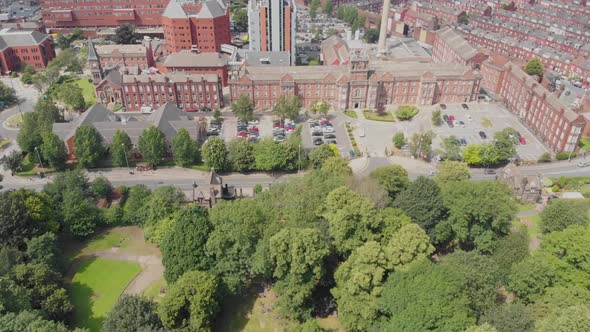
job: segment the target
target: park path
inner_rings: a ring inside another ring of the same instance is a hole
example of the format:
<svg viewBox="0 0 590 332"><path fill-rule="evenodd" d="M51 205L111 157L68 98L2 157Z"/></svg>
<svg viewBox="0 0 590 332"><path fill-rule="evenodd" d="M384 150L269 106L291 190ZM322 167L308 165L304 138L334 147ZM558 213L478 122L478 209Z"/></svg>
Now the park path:
<svg viewBox="0 0 590 332"><path fill-rule="evenodd" d="M141 270L127 286L123 293L131 295L140 295L150 285L163 277L164 268L161 262L161 258L154 255L140 255L121 251L119 248L110 248L112 249L95 252L84 256L94 257L98 257L107 259L128 261L132 262L136 262L140 264Z"/></svg>

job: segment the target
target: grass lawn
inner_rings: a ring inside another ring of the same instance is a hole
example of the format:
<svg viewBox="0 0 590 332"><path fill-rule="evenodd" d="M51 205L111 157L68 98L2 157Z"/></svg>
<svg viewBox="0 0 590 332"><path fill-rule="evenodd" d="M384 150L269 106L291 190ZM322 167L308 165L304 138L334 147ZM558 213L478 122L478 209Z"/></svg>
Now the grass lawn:
<svg viewBox="0 0 590 332"><path fill-rule="evenodd" d="M364 117L369 120L387 122L396 122L395 118L391 112L386 112L382 115L379 115L379 113L367 110L364 110L363 113Z"/></svg>
<svg viewBox="0 0 590 332"><path fill-rule="evenodd" d="M120 251L135 254L161 256L160 252L156 245L145 241L143 231L138 226L125 226L106 229L98 232L90 239L84 242L72 241L68 242L65 249L66 255L72 259L77 257L111 249L116 246Z"/></svg>
<svg viewBox="0 0 590 332"><path fill-rule="evenodd" d="M527 211L536 209L536 205L534 204L517 204L518 212L520 212Z"/></svg>
<svg viewBox="0 0 590 332"><path fill-rule="evenodd" d="M484 128L488 128L492 127L493 124L492 124L491 120L486 117L483 117L481 121L481 124Z"/></svg>
<svg viewBox="0 0 590 332"><path fill-rule="evenodd" d="M75 82L82 90L85 102L93 104L96 103L95 92L95 90L93 84L89 82L87 78L81 78L75 81Z"/></svg>
<svg viewBox="0 0 590 332"><path fill-rule="evenodd" d="M0 139L0 149L3 149L10 144L11 140L10 139L2 138L4 139Z"/></svg>
<svg viewBox="0 0 590 332"><path fill-rule="evenodd" d="M163 299L160 295L160 291L167 288L167 284L164 278L161 279L151 284L144 290L143 295L153 300L154 302L158 303Z"/></svg>
<svg viewBox="0 0 590 332"><path fill-rule="evenodd" d="M358 118L358 114L354 111L344 111L344 114L349 117L356 119Z"/></svg>
<svg viewBox="0 0 590 332"><path fill-rule="evenodd" d="M75 308L74 315L75 326L80 327L87 328L91 331L100 331L107 314L116 302L120 295L128 284L141 270L140 265L132 262L111 260L99 258L93 258L82 262L78 267L76 273L73 278L70 289L70 298Z"/></svg>
<svg viewBox="0 0 590 332"><path fill-rule="evenodd" d="M590 137L584 137L586 138L581 138L579 145L580 149L586 151L590 151Z"/></svg>
<svg viewBox="0 0 590 332"><path fill-rule="evenodd" d="M6 125L9 127L13 128L17 128L21 126L22 124L22 115L20 114L16 114L11 116L6 120Z"/></svg>

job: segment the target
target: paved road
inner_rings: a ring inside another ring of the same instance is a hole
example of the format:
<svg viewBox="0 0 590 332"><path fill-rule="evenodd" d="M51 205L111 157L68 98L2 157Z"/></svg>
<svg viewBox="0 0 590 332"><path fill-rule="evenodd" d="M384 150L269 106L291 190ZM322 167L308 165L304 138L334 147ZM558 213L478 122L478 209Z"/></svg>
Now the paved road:
<svg viewBox="0 0 590 332"><path fill-rule="evenodd" d="M1 79L3 83L10 87L14 86L14 88L19 99L19 106L15 106L1 111L0 114L0 136L15 139L18 133L18 129L9 128L5 127L5 121L11 116L19 113L19 107L20 105L20 111L24 113L33 111L36 102L39 95L38 91L33 86L24 86L18 78L2 77Z"/></svg>

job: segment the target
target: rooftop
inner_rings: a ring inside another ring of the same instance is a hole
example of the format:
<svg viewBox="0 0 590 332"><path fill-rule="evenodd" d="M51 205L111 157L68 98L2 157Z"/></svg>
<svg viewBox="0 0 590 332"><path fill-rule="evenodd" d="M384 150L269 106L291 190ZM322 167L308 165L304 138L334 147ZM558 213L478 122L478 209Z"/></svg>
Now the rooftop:
<svg viewBox="0 0 590 332"><path fill-rule="evenodd" d="M220 53L197 53L185 51L182 52L172 53L167 56L162 64L166 67L222 67L227 65L228 60L226 56Z"/></svg>
<svg viewBox="0 0 590 332"><path fill-rule="evenodd" d="M95 45L95 49L99 56L114 55L120 54L123 55L135 55L146 56L146 47L143 45L137 44L139 45L125 45L115 44L113 45Z"/></svg>
<svg viewBox="0 0 590 332"><path fill-rule="evenodd" d="M15 30L7 28L0 30L0 50L3 50L9 47L27 46L31 46L38 45L50 37L48 35L34 30L30 31Z"/></svg>

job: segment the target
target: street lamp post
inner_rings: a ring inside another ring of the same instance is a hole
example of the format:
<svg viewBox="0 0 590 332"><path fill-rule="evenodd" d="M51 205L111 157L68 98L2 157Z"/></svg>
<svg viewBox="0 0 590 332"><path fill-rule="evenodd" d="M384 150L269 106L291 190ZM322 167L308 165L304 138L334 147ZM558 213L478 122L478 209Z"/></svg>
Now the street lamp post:
<svg viewBox="0 0 590 332"><path fill-rule="evenodd" d="M44 166L40 157L39 150L38 152L38 147L36 147L34 148L38 157L38 159L40 163L42 169L44 169ZM43 171L41 171L40 177L43 177L44 176Z"/></svg>
<svg viewBox="0 0 590 332"><path fill-rule="evenodd" d="M128 160L126 153L125 144L123 143L121 143L121 145L123 148L123 150L126 162L128 168L129 174L133 174L133 173L130 168Z"/></svg>

